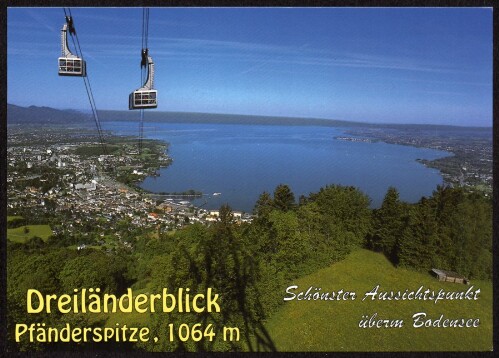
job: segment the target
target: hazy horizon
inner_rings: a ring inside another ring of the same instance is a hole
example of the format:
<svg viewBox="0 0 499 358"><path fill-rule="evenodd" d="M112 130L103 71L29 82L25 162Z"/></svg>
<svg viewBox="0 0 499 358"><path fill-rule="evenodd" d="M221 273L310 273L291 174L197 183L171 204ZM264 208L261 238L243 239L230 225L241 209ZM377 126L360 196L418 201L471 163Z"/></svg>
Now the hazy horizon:
<svg viewBox="0 0 499 358"><path fill-rule="evenodd" d="M476 125L472 126L468 125L448 124L422 123L411 123L389 122L369 122L355 121L346 119L334 118L307 117L287 116L280 116L257 114L224 113L204 112L171 111L163 110L156 110L155 113L170 113L193 114L206 114L211 115L234 116L261 117L266 118L299 119L307 120L308 119L315 120L315 119L327 121L337 121L351 123L370 125L395 125L412 126L410 125L419 126L438 126L447 127L470 128L475 128L492 129L493 125L485 126L487 125L482 126ZM66 111L75 111L91 115L93 110L89 109L65 108L49 107L57 110ZM34 107L46 107L48 106L39 106L33 105L23 106L13 103L8 103L8 105L13 105L25 108ZM130 113L125 109L100 109L97 111L120 111ZM145 114L145 120L155 122Z"/></svg>

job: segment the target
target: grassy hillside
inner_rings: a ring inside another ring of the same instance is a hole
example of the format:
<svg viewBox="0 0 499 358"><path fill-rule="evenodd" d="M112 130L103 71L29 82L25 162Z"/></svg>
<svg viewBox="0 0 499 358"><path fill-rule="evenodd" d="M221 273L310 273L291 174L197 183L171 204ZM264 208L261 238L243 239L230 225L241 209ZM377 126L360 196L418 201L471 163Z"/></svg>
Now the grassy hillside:
<svg viewBox="0 0 499 358"><path fill-rule="evenodd" d="M21 219L24 217L20 216L7 216L7 220L8 222L12 221L16 219Z"/></svg>
<svg viewBox="0 0 499 358"><path fill-rule="evenodd" d="M393 267L383 255L364 250L352 252L345 260L288 284L299 286L295 293L306 291L310 286L322 288L322 293L343 290L356 292L357 296L354 301L287 301L277 313L267 322L266 327L279 351L484 351L492 350L492 283L475 281L471 282L475 289L480 288L481 292L477 301L460 300L431 302L418 300L400 301L362 300L365 294L379 284L381 291L416 291L421 285L432 290L458 291L467 290L470 286L452 283L441 283L429 275ZM414 328L412 315L419 312L426 312L427 318L438 319L442 313L444 318L480 318L480 323L478 328ZM364 314L370 317L377 312L377 319L403 320L403 328L359 328L359 322ZM283 297L288 296L283 291Z"/></svg>
<svg viewBox="0 0 499 358"><path fill-rule="evenodd" d="M46 240L52 233L49 225L27 225L29 232L25 233L24 230L24 226L19 227L11 229L7 229L7 238L14 242L18 242L23 243L30 238L37 236L44 240Z"/></svg>

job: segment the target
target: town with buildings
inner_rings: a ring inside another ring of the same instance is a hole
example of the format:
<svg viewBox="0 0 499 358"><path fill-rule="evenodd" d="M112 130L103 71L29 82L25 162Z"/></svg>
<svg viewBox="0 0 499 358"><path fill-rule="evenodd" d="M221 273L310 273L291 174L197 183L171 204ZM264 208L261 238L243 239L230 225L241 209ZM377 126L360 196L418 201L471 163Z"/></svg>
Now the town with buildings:
<svg viewBox="0 0 499 358"><path fill-rule="evenodd" d="M452 186L457 185L472 190L478 190L490 196L492 192L493 176L492 172L493 157L492 134L491 128L471 127L467 128L453 127L432 128L421 126L392 126L386 125L384 126L373 126L351 129L346 132L350 137L345 136L335 138L341 140L363 142L374 142L381 141L386 143L433 149L448 152L449 155L434 160L420 159L417 160L425 166L439 170L446 184Z"/></svg>
<svg viewBox="0 0 499 358"><path fill-rule="evenodd" d="M184 226L196 223L207 225L217 220L219 212L196 207L189 201L188 195L177 194L162 197L145 191L135 185L149 175L158 175L159 168L168 166L171 160L166 153L164 142L148 141L143 152L138 154L136 143L126 138L114 139L108 147L114 149L112 154L102 154L100 143L92 137L74 139L67 143L55 134L47 144L33 140L33 133L22 135L14 131L10 139L7 152L8 216L28 218L27 224L49 223L54 236L71 237L70 243L76 248L99 247L110 250L117 245L132 248L132 233L151 233L155 235L176 230ZM233 211L235 222L248 222L253 217L246 213Z"/></svg>

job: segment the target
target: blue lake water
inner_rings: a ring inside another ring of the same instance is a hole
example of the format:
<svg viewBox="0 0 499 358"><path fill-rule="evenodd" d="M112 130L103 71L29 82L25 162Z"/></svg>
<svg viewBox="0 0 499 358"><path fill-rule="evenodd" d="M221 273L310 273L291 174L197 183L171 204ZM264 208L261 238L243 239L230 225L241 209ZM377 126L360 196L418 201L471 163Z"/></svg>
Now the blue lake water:
<svg viewBox="0 0 499 358"><path fill-rule="evenodd" d="M351 185L359 188L371 198L373 207L379 207L389 186L398 188L402 200L415 203L423 196L429 196L437 185L444 183L438 171L428 168L417 162L418 158L430 160L450 155L446 152L428 149L382 143L353 142L333 139L337 136L344 136L345 128L294 126L158 123L145 122L144 127L145 138L160 139L170 143L168 154L173 158L173 163L167 168L160 170L160 177L148 177L141 185L145 189L156 192L180 192L193 189L209 195L192 203L208 209L216 209L226 202L235 210L251 212L258 197L264 191L272 193L278 184L284 183L290 186L296 197L318 191L322 187L329 184ZM138 123L124 122L103 122L103 129L112 131L117 134L138 134ZM212 193L222 193L218 197Z"/></svg>

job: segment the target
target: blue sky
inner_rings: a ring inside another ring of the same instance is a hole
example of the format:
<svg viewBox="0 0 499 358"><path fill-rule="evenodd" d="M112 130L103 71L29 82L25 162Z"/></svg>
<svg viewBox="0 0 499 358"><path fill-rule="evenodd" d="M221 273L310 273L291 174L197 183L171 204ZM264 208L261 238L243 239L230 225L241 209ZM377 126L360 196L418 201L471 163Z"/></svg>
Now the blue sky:
<svg viewBox="0 0 499 358"><path fill-rule="evenodd" d="M482 126L492 126L492 8L486 8L219 8L150 8L149 50L156 67L155 87L158 91L158 110L309 117L371 122L444 124ZM57 76L57 59L60 55L60 31L64 22L64 14L62 8L8 8L8 102L25 106L31 105L90 110L82 78L61 77ZM87 66L97 108L127 110L129 93L140 86L140 60L142 17L142 8L72 8L72 14Z"/></svg>

